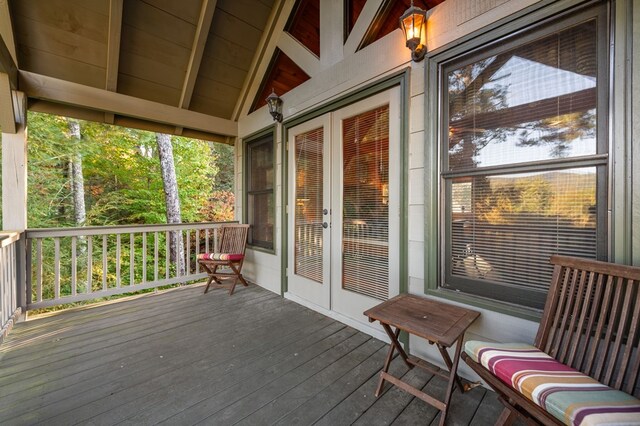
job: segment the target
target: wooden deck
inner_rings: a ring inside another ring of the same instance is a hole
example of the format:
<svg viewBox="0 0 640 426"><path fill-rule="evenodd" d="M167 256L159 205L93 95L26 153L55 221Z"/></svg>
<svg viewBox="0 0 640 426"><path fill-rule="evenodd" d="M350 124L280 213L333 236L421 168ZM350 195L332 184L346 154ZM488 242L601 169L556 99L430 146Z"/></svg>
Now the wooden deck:
<svg viewBox="0 0 640 426"><path fill-rule="evenodd" d="M373 394L387 347L380 341L253 285L240 288L231 298L222 289L202 295L202 284L86 308L65 311L18 324L0 348L0 424L93 425L136 424L304 425L313 424L410 425L435 423L437 410L399 390L387 386L384 394L376 399ZM465 394L454 392L448 425L492 425L502 409L494 394L481 387ZM397 359L392 366L393 373L429 392L444 392L445 381L416 369L409 371Z"/></svg>

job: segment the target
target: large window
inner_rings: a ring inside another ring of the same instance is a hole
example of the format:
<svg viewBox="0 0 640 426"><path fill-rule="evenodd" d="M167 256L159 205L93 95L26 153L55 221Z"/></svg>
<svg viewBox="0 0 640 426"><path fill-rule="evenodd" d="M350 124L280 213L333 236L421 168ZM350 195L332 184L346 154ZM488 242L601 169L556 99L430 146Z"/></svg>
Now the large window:
<svg viewBox="0 0 640 426"><path fill-rule="evenodd" d="M443 64L441 70L443 126L442 133L442 215L444 219L443 236L442 287L492 299L537 308L543 307L552 271L548 259L554 253L592 258L606 258L606 233L607 103L607 28L603 7L575 13L560 22L553 22L501 41L493 46L457 57Z"/></svg>
<svg viewBox="0 0 640 426"><path fill-rule="evenodd" d="M275 215L274 182L274 151L273 134L270 133L247 142L246 147L246 190L247 196L246 201L247 221L251 226L248 238L248 245L269 249L274 249Z"/></svg>

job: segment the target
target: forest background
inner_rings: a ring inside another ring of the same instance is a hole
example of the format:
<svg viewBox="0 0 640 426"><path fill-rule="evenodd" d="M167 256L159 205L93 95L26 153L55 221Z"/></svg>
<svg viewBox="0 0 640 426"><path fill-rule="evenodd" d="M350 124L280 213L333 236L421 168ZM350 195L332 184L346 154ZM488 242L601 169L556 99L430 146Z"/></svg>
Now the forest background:
<svg viewBox="0 0 640 426"><path fill-rule="evenodd" d="M166 196L159 150L163 141L169 144L175 172L175 184L179 202L179 222L233 221L235 199L233 190L234 174L234 148L229 145L174 136L161 135L151 132L30 112L28 119L28 228L47 228L168 223Z"/></svg>

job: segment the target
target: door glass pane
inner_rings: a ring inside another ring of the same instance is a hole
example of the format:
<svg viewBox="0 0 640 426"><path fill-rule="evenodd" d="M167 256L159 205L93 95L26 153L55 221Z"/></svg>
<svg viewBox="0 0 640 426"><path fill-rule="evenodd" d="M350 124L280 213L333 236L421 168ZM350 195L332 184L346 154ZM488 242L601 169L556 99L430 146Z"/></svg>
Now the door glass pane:
<svg viewBox="0 0 640 426"><path fill-rule="evenodd" d="M596 21L592 20L540 39L455 69L447 73L448 125L448 170L458 170L596 154L596 102L597 76Z"/></svg>
<svg viewBox="0 0 640 426"><path fill-rule="evenodd" d="M295 274L320 283L323 283L323 249L323 211L323 127L295 136L295 198Z"/></svg>
<svg viewBox="0 0 640 426"><path fill-rule="evenodd" d="M389 240L388 236L389 168L389 105L343 120L342 129L344 169L343 188L342 287L348 290L383 300L388 299L388 281L389 271L388 252Z"/></svg>

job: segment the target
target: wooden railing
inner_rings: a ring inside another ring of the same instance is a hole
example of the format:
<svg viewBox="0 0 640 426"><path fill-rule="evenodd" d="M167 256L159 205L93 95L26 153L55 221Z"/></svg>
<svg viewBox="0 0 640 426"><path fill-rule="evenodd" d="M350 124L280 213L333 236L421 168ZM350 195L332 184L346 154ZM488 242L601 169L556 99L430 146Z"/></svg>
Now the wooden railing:
<svg viewBox="0 0 640 426"><path fill-rule="evenodd" d="M20 250L19 251L20 242L20 233L16 232L11 232L7 233L0 233L0 335L0 343L15 323L21 312L19 292L24 287L19 285L20 272L19 274Z"/></svg>
<svg viewBox="0 0 640 426"><path fill-rule="evenodd" d="M133 292L146 289L204 279L206 274L201 272L196 260L197 254L215 250L218 240L218 232L223 223L176 224L92 227L55 229L34 229L26 231L26 290L27 296L26 309L30 310ZM174 243L176 248L173 257L171 247Z"/></svg>

